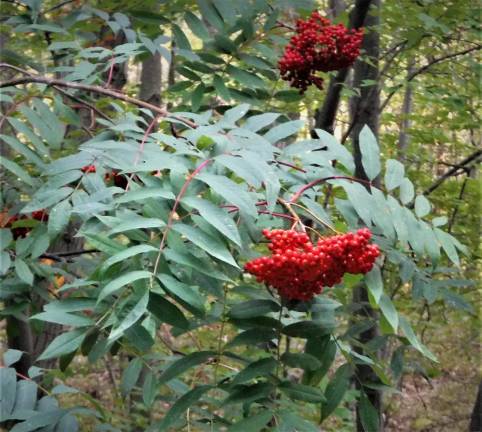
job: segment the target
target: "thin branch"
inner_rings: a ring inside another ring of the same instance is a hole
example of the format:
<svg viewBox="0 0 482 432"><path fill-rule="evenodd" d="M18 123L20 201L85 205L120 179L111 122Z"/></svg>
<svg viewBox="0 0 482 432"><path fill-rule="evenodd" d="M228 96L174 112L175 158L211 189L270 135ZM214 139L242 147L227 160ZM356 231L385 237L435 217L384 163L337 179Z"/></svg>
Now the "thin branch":
<svg viewBox="0 0 482 432"><path fill-rule="evenodd" d="M482 49L482 45L478 45L465 49L465 50L449 54L437 58L431 61L427 64L417 69L410 74L407 78L407 82L411 81L417 76L425 72L430 68L435 65L439 63L456 57L468 54L468 53ZM397 91L397 89L391 91L381 105L380 111L383 111L386 106Z"/></svg>
<svg viewBox="0 0 482 432"><path fill-rule="evenodd" d="M448 170L442 175L429 187L424 191L423 190L423 195L429 195L441 185L444 181L453 176L457 174L458 171L462 169L466 169L467 165L474 163L478 163L482 155L482 149L479 149L467 157L458 164L452 168Z"/></svg>
<svg viewBox="0 0 482 432"><path fill-rule="evenodd" d="M183 117L175 116L165 109L130 96L115 90L108 89L98 86L66 81L60 79L50 78L43 76L28 75L20 78L16 78L11 80L0 82L0 88L2 88L32 83L45 84L51 86L57 86L101 94L107 96L144 108L146 108L164 117L168 116L179 121L192 128L198 127L195 123ZM12 68L10 64L0 63L0 67L7 67Z"/></svg>

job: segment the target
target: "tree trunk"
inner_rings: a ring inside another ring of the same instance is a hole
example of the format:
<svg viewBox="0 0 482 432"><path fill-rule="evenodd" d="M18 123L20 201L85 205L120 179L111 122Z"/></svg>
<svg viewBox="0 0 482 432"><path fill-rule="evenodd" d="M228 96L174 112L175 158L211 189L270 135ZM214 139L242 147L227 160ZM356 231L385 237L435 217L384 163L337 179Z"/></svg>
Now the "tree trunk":
<svg viewBox="0 0 482 432"><path fill-rule="evenodd" d="M340 101L341 92L349 71L349 67L339 71L336 76L331 79L322 107L317 111L315 119L315 127L322 129L333 135L336 115ZM350 15L350 28L358 28L364 26L368 11L373 0L356 0L354 8Z"/></svg>
<svg viewBox="0 0 482 432"><path fill-rule="evenodd" d="M410 137L408 133L408 128L409 130L411 122L410 119L410 115L412 111L412 107L413 91L411 83L407 80L406 87L402 107L401 117L402 117L400 128L398 143L398 158L401 162L405 161L406 152L408 148ZM407 78L413 73L414 69L414 60L410 58L407 70Z"/></svg>
<svg viewBox="0 0 482 432"><path fill-rule="evenodd" d="M475 403L473 409L469 428L470 432L481 432L482 428L482 380L479 384L478 391Z"/></svg>
<svg viewBox="0 0 482 432"><path fill-rule="evenodd" d="M355 164L355 177L368 180L361 161L361 154L358 136L363 126L368 125L375 135L378 136L380 108L378 85L370 86L360 86L364 80L372 80L378 83L379 75L379 48L380 42L378 30L372 29L364 34L363 49L370 60L370 64L362 61L357 61L354 68L353 87L359 89L359 96L352 97L350 109L352 126L351 134ZM360 382L364 384L376 384L380 381L369 365L358 365L356 371L358 378L357 387L366 394L369 400L377 411L379 419L379 430L382 429L381 391L364 386L361 388ZM361 306L358 313L362 319L377 320L377 314L369 304L367 287L363 284L359 284L354 288L353 297L353 302ZM365 27L375 27L379 25L379 11L381 0L373 0L372 5L376 10L365 18ZM365 345L378 335L378 328L376 325L360 334L358 340L361 344ZM364 430L361 422L360 411L360 403L357 407L356 424L357 432L374 432ZM356 351L363 355L363 348L355 347ZM379 184L379 179L374 180L375 185Z"/></svg>
<svg viewBox="0 0 482 432"><path fill-rule="evenodd" d="M140 85L139 98L153 105L160 106L161 102L161 81L162 77L161 58L160 54L157 51L155 54L148 57L142 62L142 68L140 80Z"/></svg>

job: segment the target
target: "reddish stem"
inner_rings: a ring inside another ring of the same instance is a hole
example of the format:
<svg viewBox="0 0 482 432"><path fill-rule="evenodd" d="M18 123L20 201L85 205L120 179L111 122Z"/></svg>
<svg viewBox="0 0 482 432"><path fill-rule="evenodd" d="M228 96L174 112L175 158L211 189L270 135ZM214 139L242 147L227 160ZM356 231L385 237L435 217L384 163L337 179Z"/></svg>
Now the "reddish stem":
<svg viewBox="0 0 482 432"><path fill-rule="evenodd" d="M113 77L113 71L115 63L113 56L110 60L110 65L108 77L107 81L104 87L107 88L109 88Z"/></svg>
<svg viewBox="0 0 482 432"><path fill-rule="evenodd" d="M209 163L213 161L212 159L207 159L200 164L187 178L175 200L173 207L169 215L165 230L164 231L161 240L157 257L155 263L153 271L154 276L157 272L161 256L166 242L167 236L172 226L175 214L182 198L186 192L188 187L192 181L200 171L206 167Z"/></svg>
<svg viewBox="0 0 482 432"><path fill-rule="evenodd" d="M304 173L308 172L302 168L299 167L293 164L287 162L275 160L274 162L280 165L283 165L291 168L301 172Z"/></svg>
<svg viewBox="0 0 482 432"><path fill-rule="evenodd" d="M370 185L368 186L373 186L371 182L365 180L352 177L344 176L332 176L314 180L300 188L292 197L289 202L296 202L301 196L305 191L321 183L325 182L329 180L347 180L360 183Z"/></svg>

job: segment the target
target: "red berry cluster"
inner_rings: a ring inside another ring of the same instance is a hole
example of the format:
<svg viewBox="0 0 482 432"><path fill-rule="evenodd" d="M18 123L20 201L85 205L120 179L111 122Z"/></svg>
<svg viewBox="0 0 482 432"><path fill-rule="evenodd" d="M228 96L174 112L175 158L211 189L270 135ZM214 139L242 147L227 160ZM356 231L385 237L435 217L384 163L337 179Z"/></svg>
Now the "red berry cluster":
<svg viewBox="0 0 482 432"><path fill-rule="evenodd" d="M24 220L29 219L29 216L16 214L8 219L4 226L6 228L10 228L14 239L22 238L26 237L29 232L31 231L32 227L11 227L14 223L20 220ZM48 221L48 213L44 210L38 210L40 211L35 211L31 213L31 218L39 221Z"/></svg>
<svg viewBox="0 0 482 432"><path fill-rule="evenodd" d="M82 166L81 171L84 173L96 173L96 166L94 165L87 165L83 167Z"/></svg>
<svg viewBox="0 0 482 432"><path fill-rule="evenodd" d="M344 273L364 274L370 271L380 253L377 245L369 243L371 238L371 233L369 229L363 228L354 233L350 232L346 234L333 236L320 239L315 247L306 233L289 230L276 229L271 231L263 229L263 235L271 242L268 246L273 255L260 257L248 262L245 266L245 270L257 277L258 282L264 282L277 290L281 297L286 299L309 300L315 295L321 293L324 286L332 286L341 282Z"/></svg>
<svg viewBox="0 0 482 432"><path fill-rule="evenodd" d="M316 71L326 72L343 69L353 64L360 53L360 48L363 36L363 29L355 30L349 30L343 24L331 25L330 21L314 11L307 20L297 20L296 25L296 33L291 39L279 63L280 74L283 79L290 82L291 87L299 88L302 94L310 84L315 84L320 90L323 85L323 79L315 75Z"/></svg>

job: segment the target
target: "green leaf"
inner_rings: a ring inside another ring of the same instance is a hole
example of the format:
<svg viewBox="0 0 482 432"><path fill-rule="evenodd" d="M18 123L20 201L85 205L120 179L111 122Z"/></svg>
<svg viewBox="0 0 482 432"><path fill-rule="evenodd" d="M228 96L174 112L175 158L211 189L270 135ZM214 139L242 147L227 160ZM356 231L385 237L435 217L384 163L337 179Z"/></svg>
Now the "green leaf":
<svg viewBox="0 0 482 432"><path fill-rule="evenodd" d="M133 201L137 202L146 199L151 198L155 198L174 199L175 197L172 192L161 188L150 187L146 187L133 191L129 191L116 198L114 201L117 204L125 203Z"/></svg>
<svg viewBox="0 0 482 432"><path fill-rule="evenodd" d="M271 312L276 312L280 310L280 305L276 302L272 300L268 299L258 299L254 300L250 300L242 303L239 303L231 307L230 315L234 318L241 319L250 318L258 316L264 315Z"/></svg>
<svg viewBox="0 0 482 432"><path fill-rule="evenodd" d="M23 351L21 351L14 349L8 349L3 355L3 359L4 365L5 367L9 367L20 360L23 354Z"/></svg>
<svg viewBox="0 0 482 432"><path fill-rule="evenodd" d="M0 250L4 250L5 248L9 246L9 245L13 239L12 233L11 233L10 229L5 228L1 228L0 231Z"/></svg>
<svg viewBox="0 0 482 432"><path fill-rule="evenodd" d="M415 196L415 187L414 189L413 184L408 178L404 178L400 184L400 201L404 204L406 205L412 201L414 196Z"/></svg>
<svg viewBox="0 0 482 432"><path fill-rule="evenodd" d="M0 164L21 180L31 186L35 185L34 179L24 170L20 166L14 162L9 160L2 156L0 156Z"/></svg>
<svg viewBox="0 0 482 432"><path fill-rule="evenodd" d="M392 328L395 334L397 332L398 324L399 319L397 311L391 300L387 295L383 293L380 298L379 304L378 304L384 316Z"/></svg>
<svg viewBox="0 0 482 432"><path fill-rule="evenodd" d="M226 71L233 79L246 86L249 88L264 88L266 85L263 79L255 74L236 67L229 64ZM229 50L231 52L233 51Z"/></svg>
<svg viewBox="0 0 482 432"><path fill-rule="evenodd" d="M281 361L290 367L304 369L304 370L313 371L319 369L321 366L321 362L314 356L309 354L303 353L295 353L285 352L281 357Z"/></svg>
<svg viewBox="0 0 482 432"><path fill-rule="evenodd" d="M215 89L217 93L223 100L228 101L232 99L232 98L231 94L229 90L226 86L224 80L221 76L217 75L215 75L213 79L213 84Z"/></svg>
<svg viewBox="0 0 482 432"><path fill-rule="evenodd" d="M141 244L139 245L133 246L118 253L117 253L109 258L103 263L101 268L105 271L107 269L111 266L119 262L125 261L134 256L145 253L152 252L157 252L156 248L150 245L146 244Z"/></svg>
<svg viewBox="0 0 482 432"><path fill-rule="evenodd" d="M190 51L192 50L190 43L188 39L178 25L174 24L172 24L171 28L177 45L179 48Z"/></svg>
<svg viewBox="0 0 482 432"><path fill-rule="evenodd" d="M32 316L29 318L42 321L50 322L62 325L78 327L89 326L93 325L94 321L88 317L70 314L65 312L52 310L44 312Z"/></svg>
<svg viewBox="0 0 482 432"><path fill-rule="evenodd" d="M273 384L265 382L259 382L252 385L239 385L234 387L233 390L230 390L230 395L223 401L222 405L226 405L236 403L241 403L248 404L255 401L268 397L274 388Z"/></svg>
<svg viewBox="0 0 482 432"><path fill-rule="evenodd" d="M11 265L11 260L10 255L8 252L2 251L0 253L0 275L5 275L9 269Z"/></svg>
<svg viewBox="0 0 482 432"><path fill-rule="evenodd" d="M399 316L399 322L400 328L411 345L413 347L419 351L425 356L435 362L437 362L436 358L425 346L421 344L414 332L408 321L404 316Z"/></svg>
<svg viewBox="0 0 482 432"><path fill-rule="evenodd" d="M162 296L155 293L151 292L148 309L155 317L161 321L182 329L189 329L189 321L185 317L181 310Z"/></svg>
<svg viewBox="0 0 482 432"><path fill-rule="evenodd" d="M416 199L415 200L415 212L418 217L421 218L425 216L430 213L431 207L430 203L428 200L424 195L417 195Z"/></svg>
<svg viewBox="0 0 482 432"><path fill-rule="evenodd" d="M212 278L217 279L223 281L231 281L231 279L221 271L217 270L211 265L213 263L208 263L192 255L187 253L183 254L177 251L170 249L166 249L164 253L166 259L170 260L176 264L186 266L194 269L199 272Z"/></svg>
<svg viewBox="0 0 482 432"><path fill-rule="evenodd" d="M18 258L16 258L14 262L15 271L18 277L24 282L29 285L33 285L34 276L27 264L22 259Z"/></svg>
<svg viewBox="0 0 482 432"><path fill-rule="evenodd" d="M322 392L318 389L310 386L301 384L293 383L289 381L284 381L279 385L279 389L289 397L292 399L297 400L313 403L317 403L326 401L325 397Z"/></svg>
<svg viewBox="0 0 482 432"><path fill-rule="evenodd" d="M114 240L101 235L85 233L84 234L91 246L109 255L114 255L119 252L125 249L125 247Z"/></svg>
<svg viewBox="0 0 482 432"><path fill-rule="evenodd" d="M37 258L41 255L46 252L50 244L50 239L48 234L44 232L43 234L38 235L38 231L35 236L35 239L32 247L30 251L30 254L32 259Z"/></svg>
<svg viewBox="0 0 482 432"><path fill-rule="evenodd" d="M187 355L175 361L168 366L161 374L159 378L159 386L182 374L189 369L200 364L204 363L216 355L215 351L199 351Z"/></svg>
<svg viewBox="0 0 482 432"><path fill-rule="evenodd" d="M54 339L40 356L37 360L46 360L52 358L59 357L73 352L77 350L80 346L86 335L86 330L77 329L77 330L70 331L62 334L58 336Z"/></svg>
<svg viewBox="0 0 482 432"><path fill-rule="evenodd" d="M147 289L146 291L135 305L127 314L118 326L114 329L113 329L108 338L108 341L111 341L115 340L123 335L125 331L131 327L143 316L146 311L149 300L149 292Z"/></svg>
<svg viewBox="0 0 482 432"><path fill-rule="evenodd" d="M343 166L347 168L350 173L354 173L355 167L354 160L352 154L347 150L346 146L340 144L336 138L332 135L325 131L321 129L315 129L317 135L320 139L325 147L329 147L327 151L330 158L336 160L340 161Z"/></svg>
<svg viewBox="0 0 482 432"><path fill-rule="evenodd" d="M49 235L54 236L62 232L67 226L69 222L71 214L72 207L68 200L64 200L55 205L49 212L48 227L48 231Z"/></svg>
<svg viewBox="0 0 482 432"><path fill-rule="evenodd" d="M201 106L204 94L206 89L205 85L202 82L198 84L194 90L191 95L191 103L193 112L197 112Z"/></svg>
<svg viewBox="0 0 482 432"><path fill-rule="evenodd" d="M122 394L124 397L127 396L134 387L138 381L143 365L142 359L139 357L135 357L137 358L132 359L127 367L122 374L121 389Z"/></svg>
<svg viewBox="0 0 482 432"><path fill-rule="evenodd" d="M165 223L160 219L150 218L146 218L138 216L128 221L120 223L110 230L108 233L109 236L114 234L121 233L132 230L139 229L161 228L165 226Z"/></svg>
<svg viewBox="0 0 482 432"><path fill-rule="evenodd" d="M223 176L214 175L212 174L202 173L195 178L209 185L211 189L224 198L229 203L235 205L244 213L255 218L257 217L257 211L253 201L248 192L241 188L240 185L229 179Z"/></svg>
<svg viewBox="0 0 482 432"><path fill-rule="evenodd" d="M367 175L368 179L372 180L377 177L381 170L380 158L380 150L375 136L368 126L365 125L361 131L359 137L361 156L362 154L362 163L364 170Z"/></svg>
<svg viewBox="0 0 482 432"><path fill-rule="evenodd" d="M329 318L323 322L321 321L300 321L286 326L282 329L282 333L293 337L308 338L312 337L325 335L331 333L335 329L336 325L334 321Z"/></svg>
<svg viewBox="0 0 482 432"><path fill-rule="evenodd" d="M226 123L235 125L237 121L244 117L249 110L250 109L250 105L245 103L246 104L241 104L229 109L224 113L223 117L223 121L227 122Z"/></svg>
<svg viewBox="0 0 482 432"><path fill-rule="evenodd" d="M13 414L18 413L21 411L33 411L37 402L37 396L38 388L36 383L32 381L24 380L17 381L16 390L15 405L14 409Z"/></svg>
<svg viewBox="0 0 482 432"><path fill-rule="evenodd" d="M299 131L304 125L304 121L300 120L292 120L294 121L289 121L278 125L270 129L263 137L273 144L283 139L295 134L299 132Z"/></svg>
<svg viewBox="0 0 482 432"><path fill-rule="evenodd" d="M449 258L456 266L460 267L460 261L455 245L454 238L449 234L437 228L434 229L436 237L440 243L445 252Z"/></svg>
<svg viewBox="0 0 482 432"><path fill-rule="evenodd" d="M358 413L360 417L363 428L365 432L377 432L379 429L379 419L377 411L374 406L373 406L364 392L361 392L360 397L360 403L358 409Z"/></svg>
<svg viewBox="0 0 482 432"><path fill-rule="evenodd" d="M230 342L226 345L230 347L242 345L255 345L259 343L265 343L270 341L276 338L278 334L274 330L267 328L253 328L240 333Z"/></svg>
<svg viewBox="0 0 482 432"><path fill-rule="evenodd" d="M378 304L383 293L383 282L380 267L377 265L375 265L370 272L365 275L365 281L369 291L372 295L374 299L376 304Z"/></svg>
<svg viewBox="0 0 482 432"><path fill-rule="evenodd" d="M178 223L173 226L173 229L181 234L194 244L204 250L209 254L218 259L238 268L238 266L231 254L222 242L216 238L211 236L203 231L188 225Z"/></svg>
<svg viewBox="0 0 482 432"><path fill-rule="evenodd" d="M167 291L187 304L199 312L204 313L204 299L194 287L190 286L179 281L173 277L169 275L165 274L161 274L157 276Z"/></svg>
<svg viewBox="0 0 482 432"><path fill-rule="evenodd" d="M216 29L222 31L224 28L224 22L221 16L210 0L196 0L200 11L204 19Z"/></svg>
<svg viewBox="0 0 482 432"><path fill-rule="evenodd" d="M439 217L435 217L432 221L432 225L435 227L441 226L445 225L448 221L448 218L445 216L441 216Z"/></svg>
<svg viewBox="0 0 482 432"><path fill-rule="evenodd" d="M228 428L228 432L258 432L262 430L274 416L274 412L270 410L262 410L262 411L248 417L238 422L233 424Z"/></svg>
<svg viewBox="0 0 482 432"><path fill-rule="evenodd" d="M9 417L14 407L16 395L16 373L14 368L3 367L5 368L0 368L0 422L2 422Z"/></svg>
<svg viewBox="0 0 482 432"><path fill-rule="evenodd" d="M370 226L372 221L372 205L373 198L371 194L369 193L365 187L358 183L354 183L344 182L343 187L347 193L350 202L359 216L367 226Z"/></svg>
<svg viewBox="0 0 482 432"><path fill-rule="evenodd" d="M47 208L61 201L71 195L74 190L70 187L63 187L56 190L50 190L44 191L33 196L32 200L24 207L22 209L22 213L28 213L39 210Z"/></svg>
<svg viewBox="0 0 482 432"><path fill-rule="evenodd" d="M236 224L232 218L228 215L226 211L206 200L198 198L191 197L183 199L183 202L196 209L203 218L220 232L237 245L241 246L241 239Z"/></svg>
<svg viewBox="0 0 482 432"><path fill-rule="evenodd" d="M26 145L17 139L11 136L0 134L0 138L4 141L14 150L21 155L28 161L33 163L39 167L40 169L44 169L45 164L39 156Z"/></svg>
<svg viewBox="0 0 482 432"><path fill-rule="evenodd" d="M232 384L233 385L244 383L260 376L264 377L269 375L275 368L278 362L272 357L268 357L253 362L249 364L234 377Z"/></svg>
<svg viewBox="0 0 482 432"><path fill-rule="evenodd" d="M119 290L123 287L137 280L150 278L152 275L152 273L145 271L131 271L115 279L110 282L103 288L99 294L98 298L97 303L99 303L104 299L110 295L111 295Z"/></svg>
<svg viewBox="0 0 482 432"><path fill-rule="evenodd" d="M183 417L184 412L188 409L194 404L199 401L204 394L213 387L210 385L201 385L194 388L186 393L182 396L173 404L168 412L167 412L159 426L159 431L165 431L172 427L179 419Z"/></svg>
<svg viewBox="0 0 482 432"><path fill-rule="evenodd" d="M401 185L404 177L405 170L403 164L393 159L389 159L386 163L385 184L386 190L390 191Z"/></svg>
<svg viewBox="0 0 482 432"><path fill-rule="evenodd" d="M255 115L248 118L243 126L253 132L257 132L275 121L281 114L275 113L265 113L263 114Z"/></svg>
<svg viewBox="0 0 482 432"><path fill-rule="evenodd" d="M204 24L197 16L190 12L186 12L184 18L187 24L193 33L195 35L202 40L206 40L210 39L209 32Z"/></svg>
<svg viewBox="0 0 482 432"><path fill-rule="evenodd" d="M325 391L326 402L322 403L321 408L321 415L320 422L326 419L335 410L342 400L345 393L348 389L350 385L350 379L352 372L350 365L346 363L338 368L330 382L328 384Z"/></svg>

